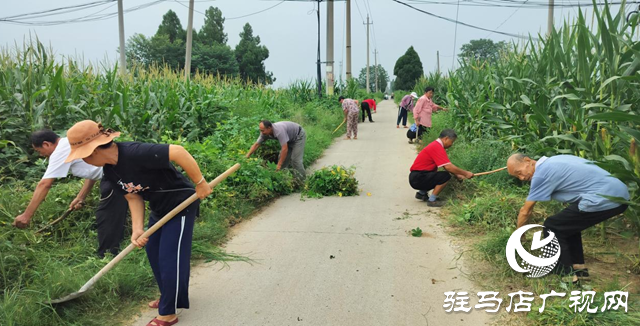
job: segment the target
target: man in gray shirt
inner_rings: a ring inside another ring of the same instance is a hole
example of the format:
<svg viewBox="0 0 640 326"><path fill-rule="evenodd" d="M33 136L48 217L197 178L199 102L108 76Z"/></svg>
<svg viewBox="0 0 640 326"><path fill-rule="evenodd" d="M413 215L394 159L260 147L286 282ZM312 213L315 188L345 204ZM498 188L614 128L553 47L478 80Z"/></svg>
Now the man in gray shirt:
<svg viewBox="0 0 640 326"><path fill-rule="evenodd" d="M627 186L620 180L612 176L606 171L586 159L570 155L559 155L548 158L544 156L536 161L522 154L514 154L507 160L507 167L509 174L523 181L531 181L531 186L529 194L524 205L520 210L517 223L518 228L526 224L536 202L553 200L568 203L567 207L555 215L549 217L544 221L544 226L553 232L557 238L560 245L560 257L556 272L560 274L570 274L575 272L574 283L578 276L588 276L588 272L585 268L581 235L581 231L622 213L627 209L628 205L615 202L603 196L620 198L628 201L630 197Z"/></svg>
<svg viewBox="0 0 640 326"><path fill-rule="evenodd" d="M282 147L279 156L276 170L278 171L289 166L291 164L293 168L295 178L299 181L303 181L306 175L303 163L304 148L306 141L306 134L304 129L296 123L287 121L273 123L267 120L262 120L259 125L260 135L256 142L252 146L246 156L248 159L266 139L277 139Z"/></svg>

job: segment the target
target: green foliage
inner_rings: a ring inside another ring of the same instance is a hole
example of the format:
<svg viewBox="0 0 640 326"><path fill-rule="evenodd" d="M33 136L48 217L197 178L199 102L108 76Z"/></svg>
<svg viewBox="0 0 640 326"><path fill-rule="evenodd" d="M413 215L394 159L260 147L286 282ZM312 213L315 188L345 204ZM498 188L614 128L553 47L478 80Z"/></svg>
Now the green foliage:
<svg viewBox="0 0 640 326"><path fill-rule="evenodd" d="M377 66L370 66L369 88L372 92L376 90L376 77L377 79L378 87L380 92L385 92L389 81L389 77L387 72L379 63ZM358 79L358 86L361 88L366 89L366 66L360 72Z"/></svg>
<svg viewBox="0 0 640 326"><path fill-rule="evenodd" d="M267 72L264 66L264 62L269 56L269 52L265 45L260 45L260 36L253 36L253 30L250 24L246 23L243 28L243 30L240 34L240 41L235 49L235 55L239 65L240 77L245 81L263 84L272 84L275 80L271 72Z"/></svg>
<svg viewBox="0 0 640 326"><path fill-rule="evenodd" d="M501 41L497 43L490 39L478 39L476 40L472 40L468 43L462 45L461 50L459 57L463 59L469 59L482 62L485 61L495 62L499 57L501 52L507 51L507 45L505 41Z"/></svg>
<svg viewBox="0 0 640 326"><path fill-rule="evenodd" d="M198 43L200 44L196 44L192 58L192 72L199 71L203 73L231 77L235 77L239 76L239 67L232 49L228 45L215 43L211 45L207 45Z"/></svg>
<svg viewBox="0 0 640 326"><path fill-rule="evenodd" d="M413 229L410 231L412 236L415 237L421 237L423 233L423 232L420 227L415 227L417 228Z"/></svg>
<svg viewBox="0 0 640 326"><path fill-rule="evenodd" d="M394 90L408 90L413 89L417 80L424 74L423 70L423 66L418 54L414 49L412 45L396 62L393 73L396 77L393 87Z"/></svg>
<svg viewBox="0 0 640 326"><path fill-rule="evenodd" d="M319 170L315 171L312 175L308 177L305 187L305 196L319 198L325 196L332 196L336 195L340 197L345 196L351 196L358 195L358 182L355 178L355 168L346 168L342 166L335 166L329 167L325 167Z"/></svg>
<svg viewBox="0 0 640 326"><path fill-rule="evenodd" d="M205 18L203 27L200 30L198 34L198 39L200 44L210 46L217 44L221 45L226 44L227 40L227 35L224 31L224 22L225 20L220 9L215 7L209 7L205 12Z"/></svg>
<svg viewBox="0 0 640 326"><path fill-rule="evenodd" d="M162 35L167 36L170 43L174 43L178 40L186 40L186 32L183 28L179 19L177 15L174 11L170 10L163 16L162 21L155 35L157 36Z"/></svg>

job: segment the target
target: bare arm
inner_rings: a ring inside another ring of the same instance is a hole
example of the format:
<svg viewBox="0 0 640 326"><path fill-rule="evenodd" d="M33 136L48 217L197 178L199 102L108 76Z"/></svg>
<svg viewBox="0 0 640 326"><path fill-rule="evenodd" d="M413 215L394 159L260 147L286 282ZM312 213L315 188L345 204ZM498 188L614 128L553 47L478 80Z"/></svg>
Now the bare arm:
<svg viewBox="0 0 640 326"><path fill-rule="evenodd" d="M30 202L24 212L16 217L12 225L19 228L25 228L29 223L32 217L39 206L45 199L55 180L55 179L48 178L40 180L34 191L32 198Z"/></svg>
<svg viewBox="0 0 640 326"><path fill-rule="evenodd" d="M473 177L473 173L470 172L459 168L456 166L450 163L443 166L444 169L449 172L455 175L459 175L469 179Z"/></svg>
<svg viewBox="0 0 640 326"><path fill-rule="evenodd" d="M169 160L175 163L183 169L196 186L196 192L199 198L203 199L213 191L204 178L197 163L190 153L181 146L177 145L169 145Z"/></svg>
<svg viewBox="0 0 640 326"><path fill-rule="evenodd" d="M279 171L281 168L287 156L288 152L288 144L284 144L281 149L279 162L278 162L277 166L276 171Z"/></svg>
<svg viewBox="0 0 640 326"><path fill-rule="evenodd" d="M96 182L95 180L87 179L85 179L84 185L76 197L71 203L69 206L69 209L74 209L74 210L82 208L83 205L87 196L91 191L92 188Z"/></svg>
<svg viewBox="0 0 640 326"><path fill-rule="evenodd" d="M517 220L517 228L519 228L524 225L527 224L534 207L536 203L535 201L525 201L525 203L521 209L520 209Z"/></svg>
<svg viewBox="0 0 640 326"><path fill-rule="evenodd" d="M145 205L142 196L135 194L126 194L125 197L128 203L131 215L132 225L132 233L131 242L138 247L143 247L148 242L148 238L139 238L144 232L144 223Z"/></svg>
<svg viewBox="0 0 640 326"><path fill-rule="evenodd" d="M251 147L249 151L246 155L247 159L248 158L260 147L260 143L255 142Z"/></svg>

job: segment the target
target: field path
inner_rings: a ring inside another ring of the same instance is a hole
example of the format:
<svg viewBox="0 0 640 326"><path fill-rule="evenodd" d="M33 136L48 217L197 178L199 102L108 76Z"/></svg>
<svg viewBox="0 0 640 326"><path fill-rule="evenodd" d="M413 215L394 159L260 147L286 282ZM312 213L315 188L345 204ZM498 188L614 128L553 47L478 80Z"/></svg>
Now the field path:
<svg viewBox="0 0 640 326"><path fill-rule="evenodd" d="M190 290L191 308L181 312L179 325L256 325L347 325L351 326L394 325L484 325L492 315L476 309L469 313L446 313L443 308L445 291L468 291L473 305L477 302L475 292L480 291L459 271L464 269L460 254L439 224L438 209L429 207L414 198L415 191L408 185L409 168L416 155L415 146L407 144L406 129L395 129L397 108L392 101L383 101L373 116L375 123L364 122L359 125L359 139L350 141L338 138L311 169L336 164L357 167L356 176L362 190L360 196L300 200L300 194L293 194L279 199L255 216L232 230L234 235L224 248L229 252L246 256L254 260L251 264L244 262L230 262L227 267L220 263L203 264L193 269ZM149 309L133 325L144 325L155 316L156 311ZM407 231L419 226L425 232L421 238L411 237Z"/></svg>

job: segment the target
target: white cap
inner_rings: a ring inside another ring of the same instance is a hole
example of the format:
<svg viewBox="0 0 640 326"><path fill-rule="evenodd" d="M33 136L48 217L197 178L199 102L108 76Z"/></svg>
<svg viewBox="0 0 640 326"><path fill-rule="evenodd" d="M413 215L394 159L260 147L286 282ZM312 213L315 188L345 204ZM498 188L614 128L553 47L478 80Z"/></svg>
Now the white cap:
<svg viewBox="0 0 640 326"><path fill-rule="evenodd" d="M410 95L414 98L418 98L418 97L416 93L417 92L412 92Z"/></svg>

